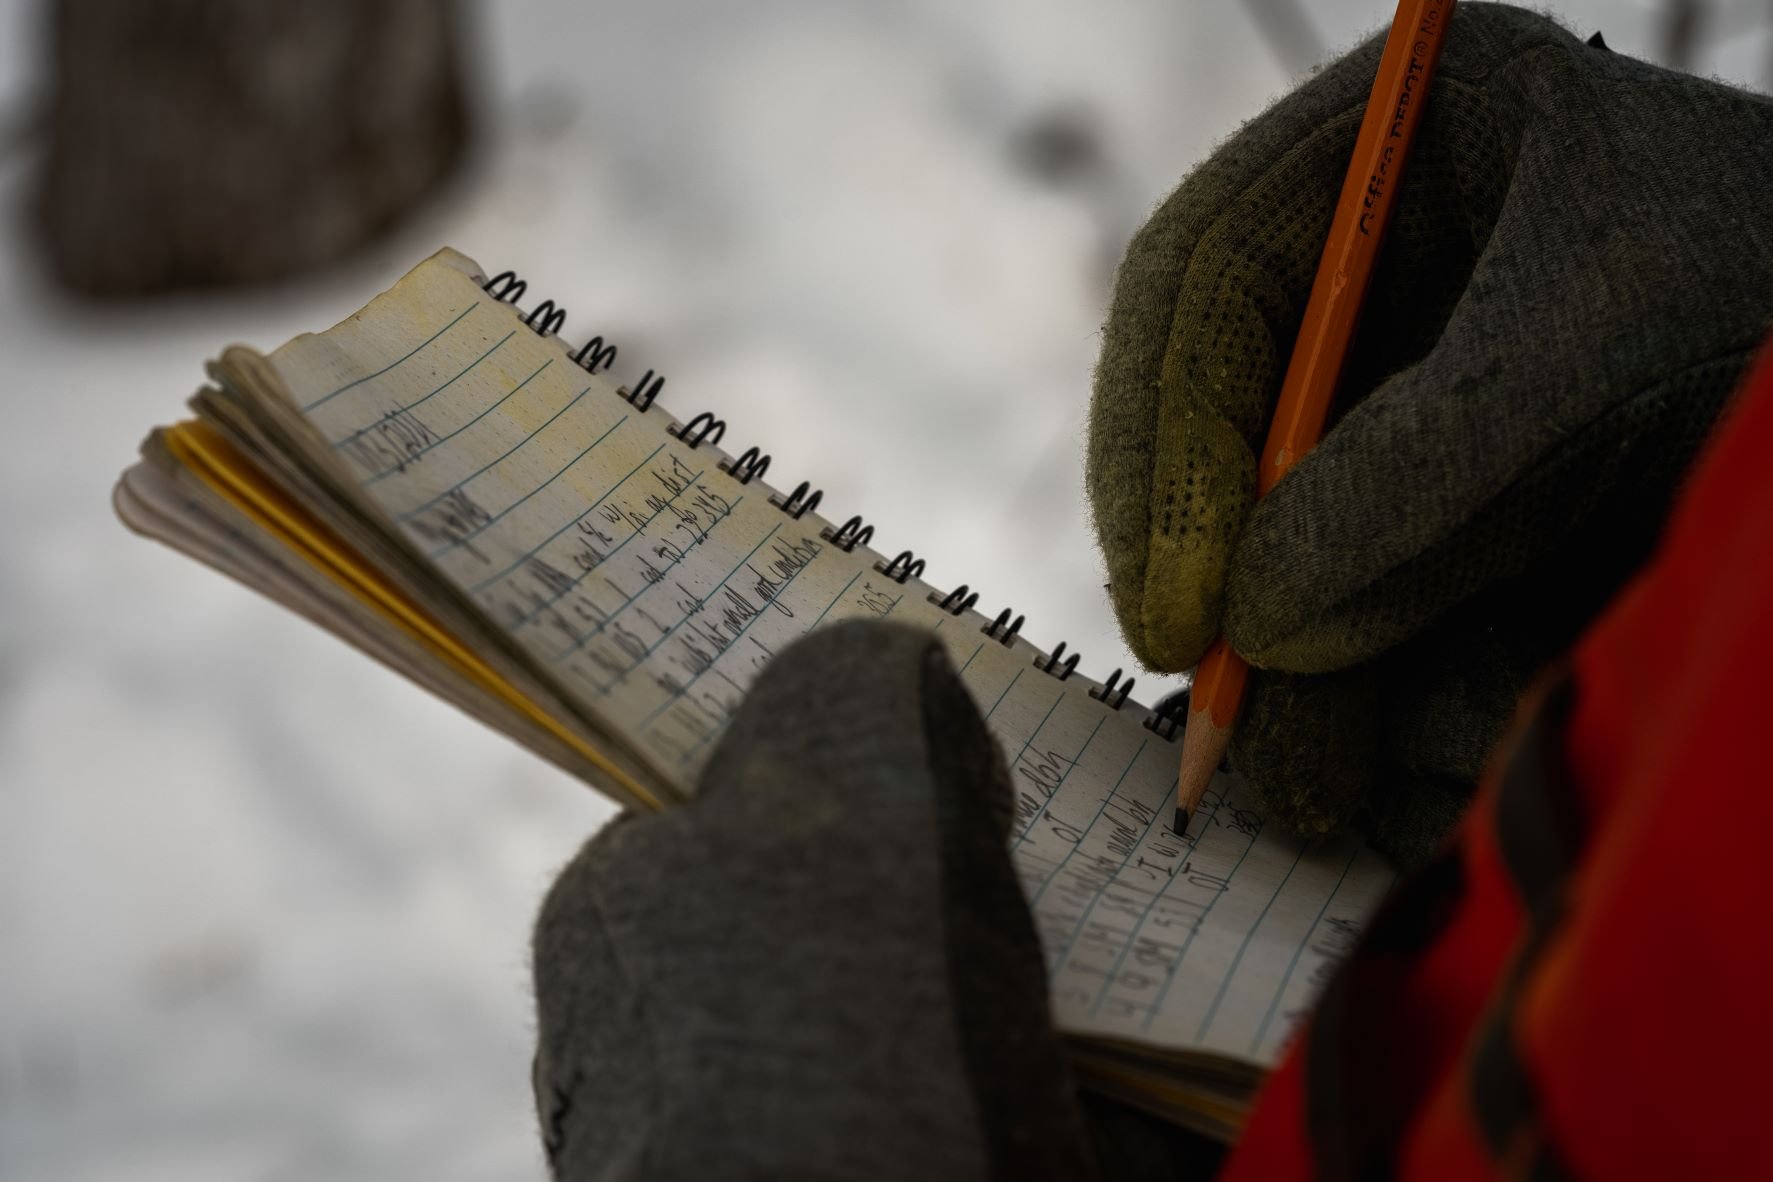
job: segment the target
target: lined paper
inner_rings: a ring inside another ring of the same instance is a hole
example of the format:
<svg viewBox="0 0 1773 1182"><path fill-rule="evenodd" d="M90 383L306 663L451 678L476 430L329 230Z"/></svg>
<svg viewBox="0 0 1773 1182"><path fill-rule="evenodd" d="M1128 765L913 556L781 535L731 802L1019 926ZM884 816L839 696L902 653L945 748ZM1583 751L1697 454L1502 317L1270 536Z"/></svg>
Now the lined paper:
<svg viewBox="0 0 1773 1182"><path fill-rule="evenodd" d="M1134 701L1115 709L1090 694L1101 687L1079 673L1062 677L1028 641L990 633L990 619L971 610L950 615L929 583L888 575L879 553L838 544L831 522L811 512L795 519L761 481L742 483L721 469L724 452L678 438L663 407L637 408L479 287L472 262L445 250L341 326L293 341L271 356L301 410L361 487L421 552L610 729L626 736L683 797L760 670L799 635L842 618L892 619L931 630L944 645L1004 752L1018 798L1012 853L1048 958L1056 1019L1064 1029L1271 1062L1391 880L1389 867L1350 838L1307 847L1266 827L1235 777L1221 776L1185 835L1172 832L1170 817L1179 739Z"/></svg>

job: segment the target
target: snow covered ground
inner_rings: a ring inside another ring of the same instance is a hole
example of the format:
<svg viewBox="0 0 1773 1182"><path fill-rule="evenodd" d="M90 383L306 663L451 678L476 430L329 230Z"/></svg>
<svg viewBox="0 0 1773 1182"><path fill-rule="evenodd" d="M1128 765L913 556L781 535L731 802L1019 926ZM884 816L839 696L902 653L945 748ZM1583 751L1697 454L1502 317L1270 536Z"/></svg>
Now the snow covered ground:
<svg viewBox="0 0 1773 1182"><path fill-rule="evenodd" d="M719 410L734 442L773 451L772 480L813 479L832 508L866 515L886 549L916 548L937 583L969 581L990 605L1026 611L1036 642L1069 641L1095 675L1131 662L1115 635L1082 507L1081 425L1111 267L1126 236L1191 163L1284 88L1290 74L1240 5L1189 0L921 0L556 2L486 3L474 12L485 135L482 165L398 238L351 265L277 292L92 310L48 293L16 219L6 222L0 277L0 890L0 1178L34 1181L541 1177L528 1095L527 925L552 873L611 811L589 792L280 610L121 529L109 515L108 488L147 427L175 416L209 356L234 339L265 348L343 317L439 244L449 243L569 307L569 340L600 331L623 346L618 373L660 367L674 411ZM32 6L0 0L0 116L13 123L29 107L40 57ZM1565 19L1625 52L1648 53L1653 16L1646 4L1570 0ZM1332 48L1389 19L1384 0L1320 0L1309 17ZM1727 40L1705 62L1728 77L1765 78L1770 45L1759 31ZM33 160L27 147L0 157L0 202L17 207Z"/></svg>

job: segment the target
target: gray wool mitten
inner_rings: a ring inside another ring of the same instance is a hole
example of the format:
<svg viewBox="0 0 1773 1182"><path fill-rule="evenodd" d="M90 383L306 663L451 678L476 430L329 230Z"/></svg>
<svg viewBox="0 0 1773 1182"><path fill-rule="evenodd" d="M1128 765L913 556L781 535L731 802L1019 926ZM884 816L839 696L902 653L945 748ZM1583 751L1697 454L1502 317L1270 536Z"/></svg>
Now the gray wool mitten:
<svg viewBox="0 0 1773 1182"><path fill-rule="evenodd" d="M561 875L544 905L534 937L539 1036L534 1085L555 1176L568 1179L1088 1179L1096 1175L1062 1045L1050 1022L1041 952L1006 851L1010 792L1000 753L938 644L927 633L872 623L842 623L793 645L767 668L712 757L695 802L666 814L622 818L595 837Z"/></svg>
<svg viewBox="0 0 1773 1182"><path fill-rule="evenodd" d="M1254 468L1375 72L1382 37L1330 65L1228 141L1164 203L1127 249L1105 334L1092 405L1087 482L1116 612L1133 651L1159 670L1186 670L1220 631L1257 668L1231 756L1274 814L1307 835L1356 821L1401 862L1420 859L1457 815L1523 686L1540 664L1566 646L1649 552L1677 485L1773 316L1773 100L1587 46L1546 17L1501 5L1466 3L1456 10L1327 436L1264 500L1252 506Z"/></svg>

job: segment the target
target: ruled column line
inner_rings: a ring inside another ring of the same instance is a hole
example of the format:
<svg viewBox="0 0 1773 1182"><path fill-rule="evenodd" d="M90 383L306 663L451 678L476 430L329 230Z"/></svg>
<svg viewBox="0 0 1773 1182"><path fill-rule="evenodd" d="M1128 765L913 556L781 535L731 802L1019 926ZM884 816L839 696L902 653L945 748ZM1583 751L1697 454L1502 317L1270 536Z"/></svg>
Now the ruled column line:
<svg viewBox="0 0 1773 1182"><path fill-rule="evenodd" d="M604 697L619 683L642 666L671 636L698 612L707 606L708 597L719 591L752 557L765 544L780 530L782 524L778 523L715 585L705 595L697 596L701 603L695 610L685 614L637 657L634 662L599 690Z"/></svg>
<svg viewBox="0 0 1773 1182"><path fill-rule="evenodd" d="M1062 689L1054 702L1023 744L1015 757L1008 762L1008 767L1012 771L1026 753L1028 749L1064 698L1066 693Z"/></svg>
<svg viewBox="0 0 1773 1182"><path fill-rule="evenodd" d="M344 447L372 429L383 419L415 409L450 386L477 366L514 336L517 330L512 330L462 370L418 400L390 411L330 445L335 450Z"/></svg>
<svg viewBox="0 0 1773 1182"><path fill-rule="evenodd" d="M301 407L304 414L317 408L334 398L399 366L453 327L480 305L476 302L471 304L436 332L397 360L372 373L348 383Z"/></svg>
<svg viewBox="0 0 1773 1182"><path fill-rule="evenodd" d="M578 651L590 640L603 633L604 629L644 594L659 583L643 581L641 589L625 596L620 605L607 614L602 622L595 628L579 637L565 649L549 657L550 663L556 663ZM742 495L738 500L734 501L726 513L711 524L705 536L711 536L713 528L734 514L745 499ZM670 562L659 572L661 576L680 565L688 555L686 550L683 556ZM622 589L606 576L603 581L620 595ZM653 517L648 519L648 524L668 508L671 502L667 502L665 506L654 513ZM644 526L624 541L623 546L644 532ZM601 563L597 569L603 568Z"/></svg>
<svg viewBox="0 0 1773 1182"><path fill-rule="evenodd" d="M554 607L559 601L579 587L583 581L598 571L603 569L605 563L612 559L624 549L629 544L644 533L645 528L671 507L684 492L693 486L693 484L686 484L684 489L675 494L668 500L662 503L660 507L641 522L639 526L635 527L632 532L599 560L596 565L587 570L583 570L579 575L574 578L561 590L555 593L517 621L514 627L522 627L541 615L541 613ZM622 482L615 486L592 506L593 509L610 495L619 484L626 481L629 477L624 477ZM622 607L617 609L617 614L630 603L636 596L631 596L623 602ZM587 510L585 514L580 514L570 525L582 520L591 510ZM606 619L605 623L614 618L613 614ZM692 481L702 474L697 472L696 477L691 477ZM527 561L527 555L525 560L520 560L519 565L523 561ZM555 537L562 531L556 531ZM531 556L535 553L532 549ZM667 570L672 568L667 566Z"/></svg>
<svg viewBox="0 0 1773 1182"><path fill-rule="evenodd" d="M988 722L1004 699L1019 680L1026 670L1019 670L1002 692L991 708L984 714L984 719Z"/></svg>
<svg viewBox="0 0 1773 1182"><path fill-rule="evenodd" d="M639 725L643 728L651 723L660 713L674 702L683 699L687 694L691 686L695 685L700 679L708 673L714 671L719 660L730 652L732 646L737 644L757 621L762 618L771 605L779 601L782 595L800 574L813 563L810 559L806 564L796 570L786 579L772 596L761 604L751 619L745 622L744 626L735 634L727 647L714 657L707 668L697 673L681 686L672 697L650 714ZM687 614L672 630L687 622L696 613L692 612ZM748 555L746 560L739 565L745 567L749 561L750 555ZM755 547L751 554L757 553ZM706 599L702 604L706 606ZM661 638L661 645L665 638ZM735 568L734 574L738 568Z"/></svg>
<svg viewBox="0 0 1773 1182"><path fill-rule="evenodd" d="M1256 931L1260 926L1301 861L1306 848L1305 842L1301 841L1293 863L1287 873L1276 887L1254 922L1246 931L1237 953L1222 979L1218 990L1196 1033L1197 1042L1204 1038Z"/></svg>
<svg viewBox="0 0 1773 1182"><path fill-rule="evenodd" d="M533 489L474 529L429 554L428 558L435 559L476 537L531 499L549 487L558 479L587 456L593 450L628 420L630 416L625 414L600 436L547 479Z"/></svg>
<svg viewBox="0 0 1773 1182"><path fill-rule="evenodd" d="M1039 821L1042 816L1046 814L1053 799L1057 796L1072 773L1076 771L1079 761L1095 737L1107 720L1107 716L1105 713L1098 721L1095 727L1070 762L1071 766L1067 770L1059 782L1046 797L1037 811L1019 835L1011 850L1018 848L1025 842L1028 835ZM1032 743L1033 735L1028 742ZM1082 839L1081 833L1079 839L1080 843ZM1018 754L1018 759L1022 758ZM1062 691L1061 698L1064 696ZM1024 753L1026 748L1025 744Z"/></svg>
<svg viewBox="0 0 1773 1182"><path fill-rule="evenodd" d="M1221 899L1230 894L1237 872L1255 845L1260 831L1256 835L1252 835L1230 872L1225 877L1226 887L1217 893L1201 914L1198 921L1185 940L1175 962L1141 1026L1142 1030L1148 1029L1174 982L1180 974L1180 970L1189 949L1200 931L1205 928L1211 913Z"/></svg>
<svg viewBox="0 0 1773 1182"><path fill-rule="evenodd" d="M551 543L563 533L577 524L600 506L643 467L650 463L665 446L662 442L658 447L613 485L584 511L571 518L568 522L502 570L468 589L469 594L476 594L513 572ZM574 580L574 587L592 572L587 570ZM701 473L697 473L693 480L700 477ZM613 556L614 550L606 558ZM638 528L635 533L641 532ZM651 517L646 522L650 523ZM621 544L626 545L626 540Z"/></svg>
<svg viewBox="0 0 1773 1182"><path fill-rule="evenodd" d="M1326 896L1318 912L1297 943L1287 969L1280 981L1262 1020L1250 1045L1250 1055L1255 1054L1271 1022L1303 952L1339 891L1360 851L1360 845L1356 844L1334 886Z"/></svg>
<svg viewBox="0 0 1773 1182"><path fill-rule="evenodd" d="M398 471L403 471L405 467L423 455L465 432L513 397L553 363L549 360L491 405L455 430L407 456L394 468L387 469L362 482L365 488ZM467 483L526 443L567 409L576 404L591 388L587 387L559 412L501 456L421 506L398 515L397 520L403 520L418 513Z"/></svg>
<svg viewBox="0 0 1773 1182"><path fill-rule="evenodd" d="M800 634L804 636L817 628L836 605L863 574L863 570L858 570L812 623Z"/></svg>
<svg viewBox="0 0 1773 1182"><path fill-rule="evenodd" d="M1078 936L1100 902L1107 887L1096 891L1089 904L1082 909L1064 950L1059 959L1060 964L1067 960L1075 947ZM1152 809L1144 831L1131 845L1112 875L1108 875L1108 885L1112 886L1137 849L1149 835L1161 811ZM1140 746L1103 802L1103 809L1097 813L1097 821L1109 802L1116 797L1122 784L1150 740L1145 740ZM1029 906L1032 912L1050 884L1064 869L1081 844L1081 841L1049 874ZM1095 821L1090 824L1093 830Z"/></svg>

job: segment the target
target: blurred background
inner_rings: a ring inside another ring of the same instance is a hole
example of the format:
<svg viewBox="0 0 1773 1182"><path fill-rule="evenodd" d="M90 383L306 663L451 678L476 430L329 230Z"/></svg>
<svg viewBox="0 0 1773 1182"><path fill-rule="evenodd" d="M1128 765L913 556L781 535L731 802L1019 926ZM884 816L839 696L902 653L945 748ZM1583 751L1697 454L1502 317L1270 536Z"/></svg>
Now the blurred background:
<svg viewBox="0 0 1773 1182"><path fill-rule="evenodd" d="M1030 639L1081 651L1092 676L1133 663L1116 637L1082 503L1082 423L1113 267L1128 235L1189 167L1312 66L1389 21L1386 0L753 0L390 2L0 0L0 405L0 1179L537 1179L545 1174L529 1100L528 924L552 874L611 811L593 794L299 620L116 524L107 494L148 427L173 419L225 343L264 348L343 318L443 243L569 307L568 341L598 332L621 345L618 378L660 368L673 414L720 411L734 453L755 442L774 454L772 482L814 481L833 513L866 515L886 551L915 547L937 585L969 581L987 606L1027 612ZM1557 16L1618 50L1764 89L1773 81L1773 6L1766 0L1556 0ZM1166 687L1142 675L1138 695L1149 703Z"/></svg>

